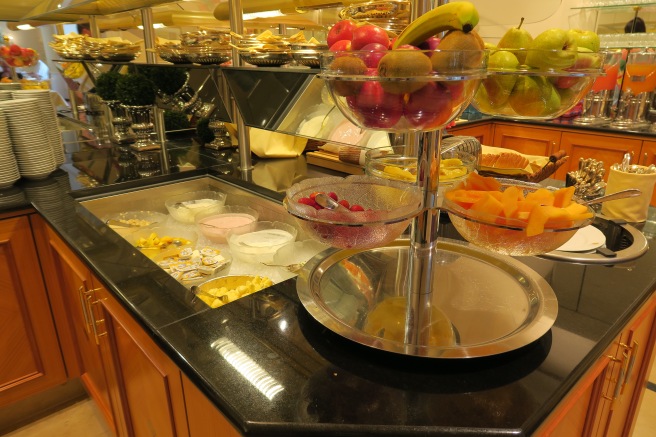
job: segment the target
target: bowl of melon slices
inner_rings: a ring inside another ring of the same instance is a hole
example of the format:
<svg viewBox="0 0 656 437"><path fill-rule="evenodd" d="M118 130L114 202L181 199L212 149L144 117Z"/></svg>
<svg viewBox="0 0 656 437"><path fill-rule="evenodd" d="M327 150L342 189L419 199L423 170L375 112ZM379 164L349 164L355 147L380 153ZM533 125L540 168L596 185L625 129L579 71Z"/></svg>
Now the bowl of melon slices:
<svg viewBox="0 0 656 437"><path fill-rule="evenodd" d="M497 253L514 256L524 256L544 254L558 248L572 237L577 230L592 223L596 214L593 209L574 196L574 187L557 188L547 187L537 184L484 176L474 172L469 174L466 180L444 192L441 208L446 211L452 224L462 237L472 244Z"/></svg>

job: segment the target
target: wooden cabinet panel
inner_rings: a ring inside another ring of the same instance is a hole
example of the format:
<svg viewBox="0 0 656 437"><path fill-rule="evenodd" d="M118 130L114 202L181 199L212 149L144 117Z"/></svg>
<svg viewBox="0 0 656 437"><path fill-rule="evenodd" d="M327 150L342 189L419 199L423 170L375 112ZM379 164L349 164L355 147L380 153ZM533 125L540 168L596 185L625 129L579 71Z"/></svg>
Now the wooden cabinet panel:
<svg viewBox="0 0 656 437"><path fill-rule="evenodd" d="M188 433L184 400L180 370L109 293L98 281L94 280L94 292L98 300L94 302L94 318L100 331L98 335L107 348L102 348L110 353L113 366L112 372L116 377L121 390L123 412L129 435L148 437L152 436L165 437L186 437Z"/></svg>
<svg viewBox="0 0 656 437"><path fill-rule="evenodd" d="M116 432L115 419L105 374L105 368L98 343L94 334L93 327L90 314L93 288L90 271L69 247L53 230L41 223L42 230L39 234L45 237L40 241L39 248L42 266L50 294L59 296L65 308L65 314L56 320L63 333L66 328L72 333L76 346L75 353L77 362L78 372L70 377L80 376L87 391L94 400L111 429Z"/></svg>
<svg viewBox="0 0 656 437"><path fill-rule="evenodd" d="M182 377L189 429L190 437L240 437L241 435L225 417L184 374Z"/></svg>
<svg viewBox="0 0 656 437"><path fill-rule="evenodd" d="M506 148L514 150L524 154L543 156L549 156L560 149L561 131L557 129L550 129L538 128L515 124L511 124L495 123L494 130L494 138L492 146Z"/></svg>
<svg viewBox="0 0 656 437"><path fill-rule="evenodd" d="M565 150L570 159L557 171L558 179L564 179L565 173L578 169L578 163L580 158L593 158L597 160L603 161L606 172L605 181L609 173L610 166L614 163L621 162L624 154L628 152L633 154L635 160L639 156L642 140L616 136L563 132L561 140L561 149Z"/></svg>
<svg viewBox="0 0 656 437"><path fill-rule="evenodd" d="M656 165L656 141L643 141L641 151L640 160L635 160L642 165L648 166L652 164ZM651 206L656 206L656 190L654 190L651 201Z"/></svg>
<svg viewBox="0 0 656 437"><path fill-rule="evenodd" d="M28 216L23 216L0 220L0 333L0 407L14 402L65 382L67 377L48 301L48 296L42 278Z"/></svg>
<svg viewBox="0 0 656 437"><path fill-rule="evenodd" d="M486 122L486 123L470 126L461 126L463 127L456 126L452 128L448 129L448 133L451 134L461 136L471 136L475 138L482 144L487 145L491 145L493 141L493 122Z"/></svg>

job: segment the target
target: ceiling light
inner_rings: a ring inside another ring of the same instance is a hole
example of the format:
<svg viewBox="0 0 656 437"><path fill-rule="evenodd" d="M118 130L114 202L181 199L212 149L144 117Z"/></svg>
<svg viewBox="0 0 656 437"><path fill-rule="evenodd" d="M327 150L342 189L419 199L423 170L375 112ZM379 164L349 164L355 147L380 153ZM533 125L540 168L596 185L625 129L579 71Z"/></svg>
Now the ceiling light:
<svg viewBox="0 0 656 437"><path fill-rule="evenodd" d="M35 29L35 27L34 27L29 24L23 24L16 26L18 30L24 30Z"/></svg>
<svg viewBox="0 0 656 437"><path fill-rule="evenodd" d="M284 16L285 14L281 13L283 12L279 10L272 10L270 11L256 12L243 14L243 19L246 20L250 20L260 18L268 18Z"/></svg>

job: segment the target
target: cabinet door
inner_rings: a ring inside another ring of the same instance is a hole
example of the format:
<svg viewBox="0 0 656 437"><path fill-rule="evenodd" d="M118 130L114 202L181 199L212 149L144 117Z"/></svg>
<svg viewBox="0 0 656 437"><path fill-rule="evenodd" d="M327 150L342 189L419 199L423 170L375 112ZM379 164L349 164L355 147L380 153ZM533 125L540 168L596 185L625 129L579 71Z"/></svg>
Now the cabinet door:
<svg viewBox="0 0 656 437"><path fill-rule="evenodd" d="M183 375L182 378L190 437L238 437L242 436L225 417L205 396L188 378Z"/></svg>
<svg viewBox="0 0 656 437"><path fill-rule="evenodd" d="M606 181L611 165L622 161L624 154L628 152L632 154L634 161L638 159L642 141L637 139L604 135L563 132L561 140L561 148L566 151L569 159L557 172L558 175L562 175L563 180L565 173L578 169L579 158L593 158L604 163Z"/></svg>
<svg viewBox="0 0 656 437"><path fill-rule="evenodd" d="M42 278L28 216L20 216L0 221L0 407L63 383L67 380L66 372L50 310L48 296Z"/></svg>
<svg viewBox="0 0 656 437"><path fill-rule="evenodd" d="M487 122L483 124L479 124L472 126L456 126L452 128L448 129L448 133L451 134L461 136L471 136L475 138L482 144L487 145L491 145L493 141L493 126L492 122Z"/></svg>
<svg viewBox="0 0 656 437"><path fill-rule="evenodd" d="M609 416L605 436L631 436L633 427L648 377L647 373L654 344L654 321L656 314L656 294L647 306L622 335L620 346L622 359L621 380L619 387L619 393L614 406Z"/></svg>
<svg viewBox="0 0 656 437"><path fill-rule="evenodd" d="M638 162L642 165L648 166L652 164L656 165L656 141L643 141L641 151L641 158ZM651 205L656 207L656 189L652 196Z"/></svg>
<svg viewBox="0 0 656 437"><path fill-rule="evenodd" d="M495 123L493 146L506 148L514 150L524 154L543 156L549 156L560 149L561 131L554 129L549 129L537 128L516 124L511 124Z"/></svg>
<svg viewBox="0 0 656 437"><path fill-rule="evenodd" d="M186 437L188 433L180 370L98 280L94 278L94 293L98 300L93 302L93 316L99 327L99 336L105 360L113 363L112 378L116 378L123 404L123 413L129 434L138 437Z"/></svg>
<svg viewBox="0 0 656 437"><path fill-rule="evenodd" d="M93 398L109 426L116 432L112 407L105 375L105 370L101 356L99 347L90 318L90 312L92 296L92 285L90 271L52 229L45 227L45 240L40 243L41 260L50 293L54 295L59 295L66 309L66 317L57 320L63 330L64 324L68 324L77 346L76 351L79 369L79 375L89 395Z"/></svg>

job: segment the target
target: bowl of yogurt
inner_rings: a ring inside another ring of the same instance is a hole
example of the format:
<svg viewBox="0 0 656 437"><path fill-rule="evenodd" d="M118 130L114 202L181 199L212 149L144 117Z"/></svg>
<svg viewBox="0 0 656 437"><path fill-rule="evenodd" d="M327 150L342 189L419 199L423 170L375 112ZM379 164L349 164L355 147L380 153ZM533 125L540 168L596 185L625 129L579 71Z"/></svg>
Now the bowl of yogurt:
<svg viewBox="0 0 656 437"><path fill-rule="evenodd" d="M232 231L227 234L227 239L233 258L249 263L272 263L275 254L279 249L295 240L297 235L297 228L289 224L283 222L269 221L262 221L256 223L251 231L243 233L237 233Z"/></svg>
<svg viewBox="0 0 656 437"><path fill-rule="evenodd" d="M213 211L200 213L195 216L195 222L201 234L211 241L217 243L226 243L226 239L229 232L237 234L242 234L252 231L259 217L259 213L252 208L246 206L234 205L224 206L218 211Z"/></svg>
<svg viewBox="0 0 656 437"><path fill-rule="evenodd" d="M170 215L177 221L182 223L191 224L195 223L195 218L198 214L218 211L225 205L227 194L221 191L215 190L207 190L205 191L195 191L171 197L165 201L165 205Z"/></svg>

